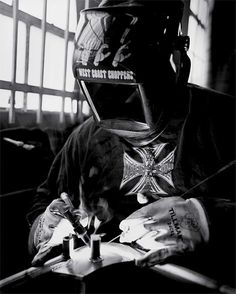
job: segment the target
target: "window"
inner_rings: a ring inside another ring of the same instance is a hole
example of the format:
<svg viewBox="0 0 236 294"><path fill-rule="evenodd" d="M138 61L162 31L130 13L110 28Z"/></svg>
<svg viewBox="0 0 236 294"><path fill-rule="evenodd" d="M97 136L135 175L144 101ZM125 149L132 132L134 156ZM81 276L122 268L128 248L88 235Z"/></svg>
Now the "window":
<svg viewBox="0 0 236 294"><path fill-rule="evenodd" d="M189 80L189 82L197 84L201 86L207 87L209 80L209 64L210 44L211 22L211 12L214 4L214 0L190 0L190 13L188 23L188 34L190 37L190 48L188 54L191 60L191 70Z"/></svg>
<svg viewBox="0 0 236 294"><path fill-rule="evenodd" d="M30 26L29 47L29 58L28 65L29 63L28 74L28 84L38 86L40 85L40 78L41 58L40 60L41 52L41 46L42 42L41 37L41 29L34 26Z"/></svg>
<svg viewBox="0 0 236 294"><path fill-rule="evenodd" d="M27 104L26 106L27 110L36 110L38 109L39 101L39 94L33 93L29 93L31 92L27 93Z"/></svg>
<svg viewBox="0 0 236 294"><path fill-rule="evenodd" d="M62 98L57 96L47 95L43 95L42 106L42 110L45 111L55 111L60 112L62 107Z"/></svg>
<svg viewBox="0 0 236 294"><path fill-rule="evenodd" d="M11 69L12 64L11 62L12 58L13 42L12 43L13 34L12 36L13 30L13 23L11 18L7 16L3 15L0 14L0 22L1 26L0 37L0 45L1 43L0 50L0 62L1 66L0 75L0 79L10 81L11 79L11 75L12 67ZM6 29L1 29L4 28Z"/></svg>
<svg viewBox="0 0 236 294"><path fill-rule="evenodd" d="M73 41L77 23L77 9L76 0L12 0L0 1L0 25L5 28L0 31L0 62L1 66L0 75L0 89L1 93L0 108L5 109L12 107L11 113L19 109L38 111L39 105L43 105L41 111L51 111L62 112L62 99L65 99L65 112L77 111L77 95L74 91L74 79L72 71L72 57L74 46ZM14 103L9 103L12 98ZM11 121L14 122L14 116ZM47 4L44 11L45 3Z"/></svg>

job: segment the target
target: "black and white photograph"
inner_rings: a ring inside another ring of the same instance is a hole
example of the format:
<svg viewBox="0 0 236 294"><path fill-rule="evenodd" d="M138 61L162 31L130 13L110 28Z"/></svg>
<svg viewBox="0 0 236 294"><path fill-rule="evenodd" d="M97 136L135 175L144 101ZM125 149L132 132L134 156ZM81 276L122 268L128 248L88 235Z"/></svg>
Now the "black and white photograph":
<svg viewBox="0 0 236 294"><path fill-rule="evenodd" d="M0 294L55 294L230 294L236 293L236 86L236 0L0 0Z"/></svg>

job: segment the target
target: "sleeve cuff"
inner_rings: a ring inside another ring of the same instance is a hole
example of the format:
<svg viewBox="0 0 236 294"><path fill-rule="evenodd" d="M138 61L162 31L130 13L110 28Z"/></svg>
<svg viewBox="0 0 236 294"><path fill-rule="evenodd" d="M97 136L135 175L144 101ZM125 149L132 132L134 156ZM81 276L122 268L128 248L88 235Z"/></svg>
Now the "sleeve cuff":
<svg viewBox="0 0 236 294"><path fill-rule="evenodd" d="M209 226L206 214L204 209L200 201L195 198L190 198L189 200L194 206L197 210L199 215L199 221L201 225L201 232L204 242L208 242L210 237L209 228Z"/></svg>

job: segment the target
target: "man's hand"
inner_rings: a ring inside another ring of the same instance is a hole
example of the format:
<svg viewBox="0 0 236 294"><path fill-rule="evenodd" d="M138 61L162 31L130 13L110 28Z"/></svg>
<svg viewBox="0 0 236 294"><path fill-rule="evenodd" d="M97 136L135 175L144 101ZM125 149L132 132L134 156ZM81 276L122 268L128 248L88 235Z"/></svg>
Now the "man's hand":
<svg viewBox="0 0 236 294"><path fill-rule="evenodd" d="M120 238L120 242L125 243L132 243L136 244L148 253L138 260L137 261L137 265L144 266L153 266L158 263L165 261L170 256L182 254L188 252L194 251L198 245L208 241L209 237L209 231L206 216L202 206L198 200L192 198L187 200L180 197L165 197L136 211L120 223L120 228L123 232Z"/></svg>
<svg viewBox="0 0 236 294"><path fill-rule="evenodd" d="M53 254L53 252L58 251L58 245L62 243L62 234L67 235L73 231L72 225L66 220L62 222L61 221L64 217L64 213L70 208L66 205L64 201L59 198L52 201L50 205L46 208L45 212L39 217L36 223L36 228L32 230L31 237L33 240L29 243L33 243L33 247L36 249L37 253L32 261L32 265L37 265L41 264ZM77 214L80 219L79 210L73 210L73 212ZM60 229L59 223L62 225ZM55 229L58 228L59 230Z"/></svg>
<svg viewBox="0 0 236 294"><path fill-rule="evenodd" d="M40 216L34 235L34 245L37 250L38 250L41 245L48 242L52 236L53 232L55 228L64 216L64 213L68 207L60 198L53 200L50 205L46 208L45 212Z"/></svg>

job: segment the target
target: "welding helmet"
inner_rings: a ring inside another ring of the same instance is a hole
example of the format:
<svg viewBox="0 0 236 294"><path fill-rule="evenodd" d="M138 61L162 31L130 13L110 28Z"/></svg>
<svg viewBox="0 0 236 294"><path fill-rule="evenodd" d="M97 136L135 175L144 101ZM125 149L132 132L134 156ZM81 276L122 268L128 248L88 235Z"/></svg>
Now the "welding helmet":
<svg viewBox="0 0 236 294"><path fill-rule="evenodd" d="M186 67L182 60L186 60L186 51L189 39L180 35L180 26L183 10L183 1L129 0L104 0L99 7L87 9L81 11L75 39L75 48L73 58L73 72L90 106L96 121L101 127L113 132L138 145L144 145L152 141L165 127L175 88L178 83L186 83L189 71L189 63ZM181 58L173 58L173 52L177 50Z"/></svg>

